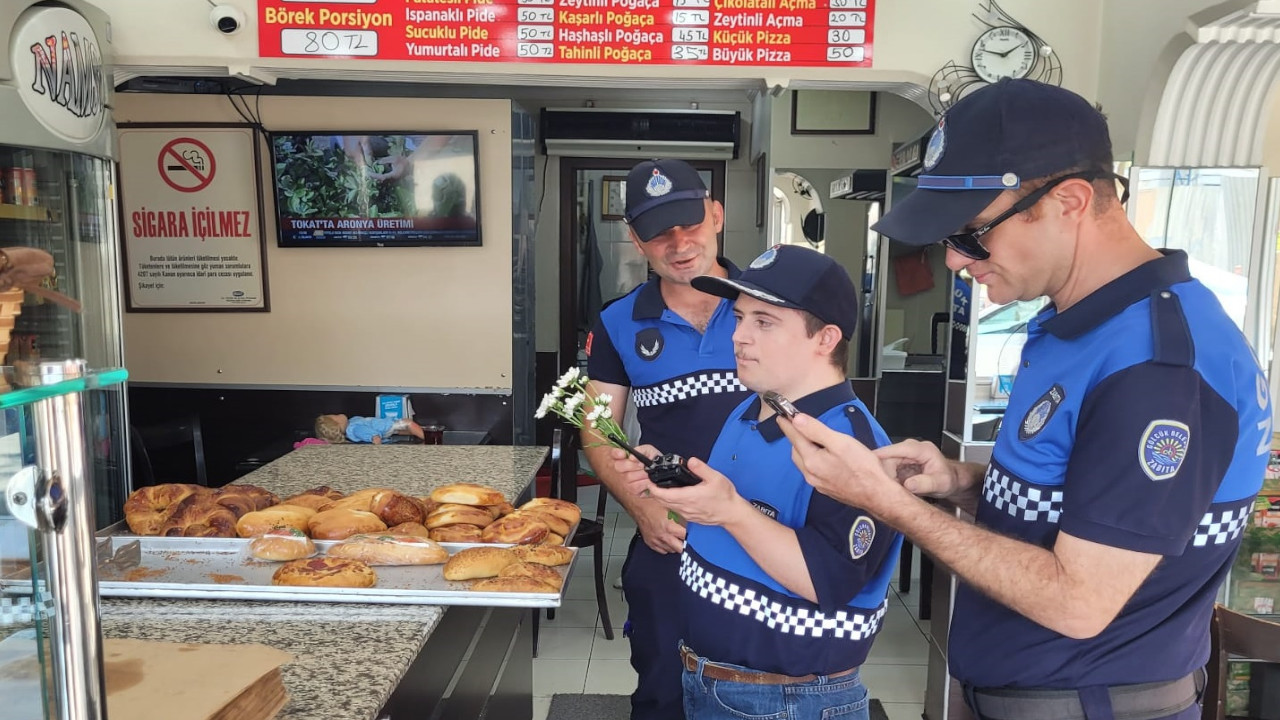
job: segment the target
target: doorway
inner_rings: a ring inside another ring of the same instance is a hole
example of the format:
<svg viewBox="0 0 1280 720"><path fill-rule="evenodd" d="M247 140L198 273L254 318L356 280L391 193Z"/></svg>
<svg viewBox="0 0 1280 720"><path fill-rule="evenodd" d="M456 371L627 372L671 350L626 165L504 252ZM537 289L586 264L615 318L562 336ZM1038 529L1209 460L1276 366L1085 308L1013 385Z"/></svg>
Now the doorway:
<svg viewBox="0 0 1280 720"><path fill-rule="evenodd" d="M622 220L626 173L641 159L625 158L584 158L562 157L560 161L560 259L558 373L572 366L585 367L585 340L605 304L624 295L644 281L649 274L647 263L631 242L628 228ZM725 204L725 165L723 161L686 160L699 172L715 200ZM718 242L723 253L722 236Z"/></svg>

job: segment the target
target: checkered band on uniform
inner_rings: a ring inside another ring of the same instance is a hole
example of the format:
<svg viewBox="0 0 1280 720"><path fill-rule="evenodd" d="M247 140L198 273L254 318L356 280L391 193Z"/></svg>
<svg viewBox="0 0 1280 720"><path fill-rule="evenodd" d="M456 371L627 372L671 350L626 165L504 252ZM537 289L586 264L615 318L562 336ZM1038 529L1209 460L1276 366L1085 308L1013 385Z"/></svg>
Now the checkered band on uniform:
<svg viewBox="0 0 1280 720"><path fill-rule="evenodd" d="M733 370L719 372L704 372L666 381L660 384L641 388L633 388L633 395L637 407L647 407L663 405L709 394L739 392L746 389L741 383Z"/></svg>
<svg viewBox="0 0 1280 720"><path fill-rule="evenodd" d="M858 641L868 640L878 632L887 609L887 602L883 602L871 615L848 610L841 610L829 615L811 607L800 606L801 601L788 603L784 600L795 600L784 596L771 597L714 574L713 569L703 566L685 552L681 561L681 577L687 586L703 598L732 612L752 618L781 633L815 638L828 637Z"/></svg>
<svg viewBox="0 0 1280 720"><path fill-rule="evenodd" d="M1219 545L1232 541L1239 537L1248 519L1253 507L1253 502L1251 498L1249 503L1235 508L1217 511L1210 511L1205 514L1196 530L1191 544L1195 547L1204 547L1210 544Z"/></svg>
<svg viewBox="0 0 1280 720"><path fill-rule="evenodd" d="M1063 501L1063 492L1059 490L1043 490L1035 488L1024 482L1015 480L993 466L988 469L984 482L984 497L997 508L1025 521L1045 521L1055 524L1059 522Z"/></svg>

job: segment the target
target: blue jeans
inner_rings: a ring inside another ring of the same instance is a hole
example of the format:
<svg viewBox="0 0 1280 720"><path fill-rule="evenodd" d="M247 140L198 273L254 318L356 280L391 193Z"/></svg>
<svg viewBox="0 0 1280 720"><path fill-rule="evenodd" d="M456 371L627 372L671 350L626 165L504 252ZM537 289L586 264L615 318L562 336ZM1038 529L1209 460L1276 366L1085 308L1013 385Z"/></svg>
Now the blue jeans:
<svg viewBox="0 0 1280 720"><path fill-rule="evenodd" d="M751 684L712 679L701 673L706 659L700 659L698 670L683 670L684 710L689 720L869 720L869 695L857 672L833 679L823 676L810 682L784 685ZM751 672L749 668L718 663L723 666Z"/></svg>

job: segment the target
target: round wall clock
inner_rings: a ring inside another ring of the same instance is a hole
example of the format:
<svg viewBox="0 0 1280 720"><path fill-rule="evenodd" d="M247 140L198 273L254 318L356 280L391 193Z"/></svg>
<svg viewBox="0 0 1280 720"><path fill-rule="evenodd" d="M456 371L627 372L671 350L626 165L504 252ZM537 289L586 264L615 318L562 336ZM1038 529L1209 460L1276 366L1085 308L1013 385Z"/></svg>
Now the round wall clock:
<svg viewBox="0 0 1280 720"><path fill-rule="evenodd" d="M1037 48L1028 34L1019 28L1010 26L1002 26L989 29L976 39L971 54L973 69L980 79L988 83L993 83L1004 78L1024 78L1029 74L1035 64Z"/></svg>

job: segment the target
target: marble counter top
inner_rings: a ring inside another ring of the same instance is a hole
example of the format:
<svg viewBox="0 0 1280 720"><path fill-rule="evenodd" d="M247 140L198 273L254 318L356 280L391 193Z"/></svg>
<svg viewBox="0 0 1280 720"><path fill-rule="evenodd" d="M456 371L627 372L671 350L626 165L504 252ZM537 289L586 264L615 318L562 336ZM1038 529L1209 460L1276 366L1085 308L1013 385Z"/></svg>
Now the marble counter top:
<svg viewBox="0 0 1280 720"><path fill-rule="evenodd" d="M510 446L360 445L345 444L304 446L240 478L237 483L258 485L271 491L283 498L323 484L346 494L367 488L386 487L415 496L426 495L439 486L456 482L470 482L488 486L502 492L508 501L513 501L532 481L548 452L544 447Z"/></svg>
<svg viewBox="0 0 1280 720"><path fill-rule="evenodd" d="M290 699L278 720L374 720L443 616L446 608L432 606L165 600L104 598L101 603L104 636L174 642L230 643L262 643L293 654L294 661L282 667L282 676ZM549 451L541 447L479 446L402 446L338 445L302 447L242 478L238 482L259 485L283 497L323 484L345 493L372 487L389 487L414 495L428 495L433 488L452 482L474 482L493 487L514 501L531 482Z"/></svg>
<svg viewBox="0 0 1280 720"><path fill-rule="evenodd" d="M227 644L261 643L293 654L294 660L281 668L282 678L290 699L277 720L374 720L446 610L430 606L408 606L119 599L101 600L103 636L158 641Z"/></svg>

